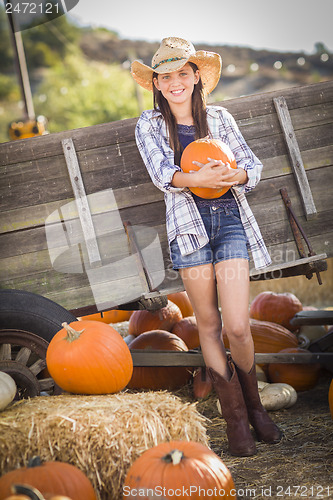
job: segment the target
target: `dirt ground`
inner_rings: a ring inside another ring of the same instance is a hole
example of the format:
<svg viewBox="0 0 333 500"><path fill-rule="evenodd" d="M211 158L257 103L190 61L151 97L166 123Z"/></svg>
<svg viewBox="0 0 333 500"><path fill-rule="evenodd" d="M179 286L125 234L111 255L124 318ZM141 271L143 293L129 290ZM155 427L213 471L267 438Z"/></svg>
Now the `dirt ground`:
<svg viewBox="0 0 333 500"><path fill-rule="evenodd" d="M311 390L298 393L298 399L295 405L291 408L269 413L283 431L284 435L280 443L273 445L257 443L258 454L252 457L240 458L232 457L228 452L228 445L225 432L225 423L221 418L216 407L216 397L214 393L198 403L198 411L209 419L207 425L211 449L221 457L231 472L238 495L238 500L257 499L292 499L296 498L311 499L333 499L333 423L328 404L328 390L332 375L326 370L322 375L317 386ZM179 396L191 401L191 390L189 385L187 394L180 391Z"/></svg>

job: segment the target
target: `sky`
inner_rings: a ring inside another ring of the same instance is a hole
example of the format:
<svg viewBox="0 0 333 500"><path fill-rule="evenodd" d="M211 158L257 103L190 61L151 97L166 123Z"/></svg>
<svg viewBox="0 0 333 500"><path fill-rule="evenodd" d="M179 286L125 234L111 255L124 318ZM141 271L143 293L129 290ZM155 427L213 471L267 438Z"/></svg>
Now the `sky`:
<svg viewBox="0 0 333 500"><path fill-rule="evenodd" d="M70 12L70 16L84 25L106 27L117 32L120 37L137 40L158 41L167 36L178 36L191 40L194 44L201 42L209 44L245 46L257 49L313 53L315 43L322 42L329 51L333 53L333 0L182 0L170 0L163 2L156 0L79 0L78 4Z"/></svg>

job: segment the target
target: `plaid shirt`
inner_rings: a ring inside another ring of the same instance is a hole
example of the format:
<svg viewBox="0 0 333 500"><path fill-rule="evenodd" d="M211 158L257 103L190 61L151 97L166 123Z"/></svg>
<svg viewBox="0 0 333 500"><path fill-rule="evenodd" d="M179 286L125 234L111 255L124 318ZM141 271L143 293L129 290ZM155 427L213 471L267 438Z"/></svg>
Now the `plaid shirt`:
<svg viewBox="0 0 333 500"><path fill-rule="evenodd" d="M135 135L138 148L150 176L155 186L164 192L166 207L166 225L169 244L176 238L182 255L189 254L202 247L209 241L204 225L194 200L188 188L175 188L171 184L174 173L181 170L180 166L174 165L174 152L170 147L165 122L159 110L147 110L142 113L136 125ZM263 166L247 145L233 117L226 109L216 106L207 106L207 119L211 137L219 139L228 144L235 156L237 166L247 172L248 180L246 184L232 187L233 192L239 208L242 222L248 239L248 245L252 253L254 264L257 269L270 265L271 260L254 216L246 200L245 193L250 191L258 184Z"/></svg>

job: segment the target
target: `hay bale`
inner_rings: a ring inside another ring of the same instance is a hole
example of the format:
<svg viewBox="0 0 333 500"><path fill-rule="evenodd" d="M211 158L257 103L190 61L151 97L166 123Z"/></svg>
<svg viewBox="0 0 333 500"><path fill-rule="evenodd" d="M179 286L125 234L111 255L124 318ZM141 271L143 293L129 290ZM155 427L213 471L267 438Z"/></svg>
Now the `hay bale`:
<svg viewBox="0 0 333 500"><path fill-rule="evenodd" d="M90 396L65 395L40 397L19 401L0 415L0 474L25 465L32 456L39 455L42 460L57 460L71 463L81 469L92 482L101 499L109 500L121 498L122 486L128 467L147 449L167 440L193 440L207 445L208 441L204 424L205 418L196 411L196 404L184 403L177 396L165 391L138 393L124 392L112 395Z"/></svg>

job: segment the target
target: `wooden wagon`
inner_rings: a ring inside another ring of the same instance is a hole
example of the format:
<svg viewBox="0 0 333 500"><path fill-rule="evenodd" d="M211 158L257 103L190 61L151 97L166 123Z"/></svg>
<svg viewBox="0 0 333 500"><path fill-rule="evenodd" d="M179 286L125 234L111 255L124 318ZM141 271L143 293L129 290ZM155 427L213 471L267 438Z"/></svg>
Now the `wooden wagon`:
<svg viewBox="0 0 333 500"><path fill-rule="evenodd" d="M39 353L36 366L23 371L29 386L35 386L36 391L49 389L51 382L47 380L36 383L36 376L45 364L43 357L48 341L60 327L62 321L71 321L82 315L114 308L127 309L163 307L167 295L183 289L179 276L171 267L165 229L165 211L163 195L152 183L140 157L134 139L135 118L60 133L0 144L1 194L0 324L2 337L0 348L0 365L14 369L20 363L27 367L28 349ZM264 164L262 179L256 189L247 196L273 260L272 265L258 273L251 263L250 280L257 280L299 275L321 280L320 272L327 269L326 259L333 256L333 202L331 194L333 183L333 145L332 141L333 103L333 81L233 99L220 103L232 113L249 145ZM194 352L179 356L133 354L134 364L178 364L198 366L203 364L201 352ZM333 364L331 354L323 353L309 356L307 360ZM326 312L323 318L295 318L295 321L316 321L332 325L332 313ZM18 358L13 359L12 348L14 344L20 346ZM257 354L258 360L267 360L268 356Z"/></svg>

